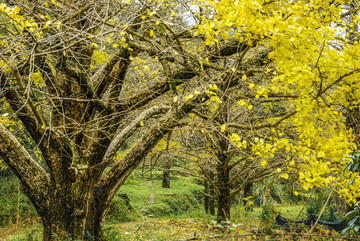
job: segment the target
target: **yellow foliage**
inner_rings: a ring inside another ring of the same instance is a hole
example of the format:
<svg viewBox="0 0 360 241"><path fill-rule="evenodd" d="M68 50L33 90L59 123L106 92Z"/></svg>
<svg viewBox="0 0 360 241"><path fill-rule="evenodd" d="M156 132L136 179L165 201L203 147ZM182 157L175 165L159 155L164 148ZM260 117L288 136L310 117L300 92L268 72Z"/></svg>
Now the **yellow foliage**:
<svg viewBox="0 0 360 241"><path fill-rule="evenodd" d="M296 115L283 122L299 135L299 140L289 141L280 131L271 143L259 138L255 138L251 149L258 157L263 158L273 157L277 151L285 152L289 159L289 169L299 172L299 179L306 190L315 186L330 186L337 189L351 201L360 196L360 192L355 188L345 185L351 176L341 173L346 163L343 158L345 154L356 148L352 142L352 131L346 128L343 114L335 106L341 106L358 107L360 100L360 76L359 72L360 62L360 44L356 42L351 42L343 36L354 23L347 23L341 19L344 1L337 0L333 1L309 1L305 0L293 1L286 0L282 1L222 0L209 0L198 3L209 12L209 16L205 16L198 28L197 35L204 35L204 45L211 45L217 43L220 38L234 38L251 46L263 46L273 50L268 56L273 66L264 68L264 74L271 74L272 78L264 85L259 85L252 83L247 83L255 98L268 98L269 93L285 93L299 97L289 104L289 109L296 109ZM253 108L247 100L242 99L237 102L239 106ZM244 74L241 79L245 82L250 78ZM288 178L288 173L283 173L281 177ZM353 101L348 103L349 95ZM342 46L334 49L334 45Z"/></svg>

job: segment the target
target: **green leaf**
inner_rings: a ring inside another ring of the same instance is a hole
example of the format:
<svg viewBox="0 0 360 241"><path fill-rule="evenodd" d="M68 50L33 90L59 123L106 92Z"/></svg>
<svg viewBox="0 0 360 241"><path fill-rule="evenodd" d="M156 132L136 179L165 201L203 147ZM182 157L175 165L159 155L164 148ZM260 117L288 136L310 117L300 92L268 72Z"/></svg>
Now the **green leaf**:
<svg viewBox="0 0 360 241"><path fill-rule="evenodd" d="M348 163L346 170L349 172L350 171L353 164L352 162L350 163Z"/></svg>
<svg viewBox="0 0 360 241"><path fill-rule="evenodd" d="M358 216L354 217L351 221L348 222L348 226L353 228L355 224L359 217L360 216Z"/></svg>
<svg viewBox="0 0 360 241"><path fill-rule="evenodd" d="M358 169L360 163L358 162L357 162L352 169L352 172L356 172Z"/></svg>
<svg viewBox="0 0 360 241"><path fill-rule="evenodd" d="M357 214L357 212L355 211L351 211L347 213L345 217L346 217L347 220L350 220L354 218Z"/></svg>

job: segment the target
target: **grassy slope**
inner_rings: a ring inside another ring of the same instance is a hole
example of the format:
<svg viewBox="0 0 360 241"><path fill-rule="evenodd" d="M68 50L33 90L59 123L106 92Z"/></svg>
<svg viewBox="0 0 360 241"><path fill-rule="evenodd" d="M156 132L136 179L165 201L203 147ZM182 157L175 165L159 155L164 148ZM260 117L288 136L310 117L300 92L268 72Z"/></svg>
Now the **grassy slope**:
<svg viewBox="0 0 360 241"><path fill-rule="evenodd" d="M135 171L121 188L115 197L104 230L108 240L168 240L181 238L202 237L208 237L211 235L217 235L217 231L209 229L210 221L215 218L204 214L203 201L203 196L199 191L204 189L194 177L176 176L172 176L171 184L171 188L165 189L161 187L161 172L148 173L145 175L141 175L141 171ZM27 224L25 223L17 228L13 225L0 229L0 240L40 240L41 225ZM257 229L259 226L259 216L261 212L261 208L256 206L252 212L244 212L240 206L234 205L232 216L235 223L242 223L240 227L244 232L250 229ZM295 218L302 206L282 206L277 208L283 215L289 218ZM128 195L132 209L130 210L120 195L124 193Z"/></svg>

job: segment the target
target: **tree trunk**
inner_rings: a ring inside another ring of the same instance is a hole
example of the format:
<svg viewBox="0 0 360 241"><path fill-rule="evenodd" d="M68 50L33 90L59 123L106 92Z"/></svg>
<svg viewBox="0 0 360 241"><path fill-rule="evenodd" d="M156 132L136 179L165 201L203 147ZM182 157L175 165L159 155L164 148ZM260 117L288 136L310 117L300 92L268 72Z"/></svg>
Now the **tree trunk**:
<svg viewBox="0 0 360 241"><path fill-rule="evenodd" d="M210 214L214 216L215 214L215 201L214 199L210 199L209 202L209 208ZM210 195L215 196L216 194L215 195L215 190L212 188L210 191Z"/></svg>
<svg viewBox="0 0 360 241"><path fill-rule="evenodd" d="M166 160L163 166L164 167L162 179L162 187L165 188L170 188L170 171L171 165L170 160Z"/></svg>
<svg viewBox="0 0 360 241"><path fill-rule="evenodd" d="M217 211L217 221L219 222L223 221L230 220L230 199L229 201L230 193L230 185L228 184L230 179L230 174L227 168L225 171L222 164L226 162L220 162L218 166L218 181L217 185L220 193L218 196Z"/></svg>
<svg viewBox="0 0 360 241"><path fill-rule="evenodd" d="M215 215L215 201L214 199L210 197L205 195L204 202L205 209L205 213L210 213L211 215ZM204 184L204 192L209 195L214 196L216 195L215 192L214 188L212 186L209 182L205 181ZM208 174L211 179L213 180L214 179L214 175L212 172Z"/></svg>
<svg viewBox="0 0 360 241"><path fill-rule="evenodd" d="M247 184L244 189L244 195L243 204L247 209L248 210L252 211L253 209L251 205L250 206L246 206L246 205L249 201L248 197L252 196L253 195L252 193L252 189L253 183L251 182Z"/></svg>
<svg viewBox="0 0 360 241"><path fill-rule="evenodd" d="M89 233L93 239L95 241L101 241L105 240L103 236L103 231L102 229L105 222L106 216L108 212L110 207L111 201L116 193L116 191L110 193L110 195L105 194L102 189L98 188L95 188L94 193L94 195L91 201L89 214L87 219L86 228L86 229Z"/></svg>
<svg viewBox="0 0 360 241"><path fill-rule="evenodd" d="M205 195L204 199L204 203L205 213L208 213L209 211L209 196ZM204 191L207 195L209 192L208 182L206 181L204 181Z"/></svg>
<svg viewBox="0 0 360 241"><path fill-rule="evenodd" d="M86 221L88 210L88 201L81 202L79 199L77 203L75 200L71 200L74 195L71 191L68 194L61 197L55 194L51 200L47 202L49 206L47 208L39 207L36 208L38 213L41 218L43 226L43 240L46 241L71 239L72 240L83 240L85 235L86 229ZM84 196L88 196L85 193ZM78 203L79 205L75 204Z"/></svg>
<svg viewBox="0 0 360 241"><path fill-rule="evenodd" d="M221 195L218 197L217 216L217 222L221 222L223 221L230 220L230 203L228 199L229 195L225 195ZM223 192L221 193L224 194Z"/></svg>

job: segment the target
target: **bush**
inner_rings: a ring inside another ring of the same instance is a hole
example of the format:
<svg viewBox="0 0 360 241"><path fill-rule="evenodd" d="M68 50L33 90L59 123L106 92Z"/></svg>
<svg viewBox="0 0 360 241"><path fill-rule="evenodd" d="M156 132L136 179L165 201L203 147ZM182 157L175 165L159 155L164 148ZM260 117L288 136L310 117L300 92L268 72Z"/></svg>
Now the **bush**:
<svg viewBox="0 0 360 241"><path fill-rule="evenodd" d="M315 199L311 198L307 205L306 209L307 217L310 218L317 218L322 208L322 204L323 205L321 201L316 201Z"/></svg>
<svg viewBox="0 0 360 241"><path fill-rule="evenodd" d="M266 229L268 228L275 223L275 219L277 215L277 213L274 205L270 203L266 203L266 204L262 206L262 211L260 215L260 222L262 227Z"/></svg>
<svg viewBox="0 0 360 241"><path fill-rule="evenodd" d="M160 217L167 216L171 214L174 214L174 210L166 203L155 203L146 207L146 211L145 209L146 214L150 214L154 216L155 217Z"/></svg>
<svg viewBox="0 0 360 241"><path fill-rule="evenodd" d="M136 210L131 208L127 202L127 201L123 199L120 195L116 195L113 199L110 206L107 218L106 220L111 223L124 222L135 221L139 219L139 214Z"/></svg>
<svg viewBox="0 0 360 241"><path fill-rule="evenodd" d="M336 221L340 220L340 219L336 212L336 208L335 205L331 205L327 207L324 212L321 218L321 220L328 221Z"/></svg>

